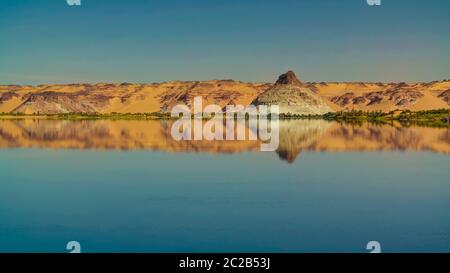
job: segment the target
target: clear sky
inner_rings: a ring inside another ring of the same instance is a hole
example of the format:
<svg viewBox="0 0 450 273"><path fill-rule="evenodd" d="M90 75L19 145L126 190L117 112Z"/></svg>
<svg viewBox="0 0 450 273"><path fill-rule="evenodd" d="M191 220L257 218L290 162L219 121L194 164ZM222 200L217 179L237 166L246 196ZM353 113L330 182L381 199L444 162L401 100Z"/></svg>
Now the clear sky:
<svg viewBox="0 0 450 273"><path fill-rule="evenodd" d="M274 81L279 74L289 69L295 70L303 81L429 81L450 78L450 0L382 0L382 6L376 7L367 6L366 0L130 0L83 0L80 7L68 6L65 0L0 0L0 84L23 84L89 82L155 82L171 80L185 80L232 79L247 81Z"/></svg>

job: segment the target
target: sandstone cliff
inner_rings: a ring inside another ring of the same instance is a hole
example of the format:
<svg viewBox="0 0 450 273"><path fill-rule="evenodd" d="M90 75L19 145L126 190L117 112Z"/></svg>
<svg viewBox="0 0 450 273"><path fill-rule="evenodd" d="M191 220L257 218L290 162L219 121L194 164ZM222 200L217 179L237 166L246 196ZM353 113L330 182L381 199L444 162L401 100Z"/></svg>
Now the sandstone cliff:
<svg viewBox="0 0 450 273"><path fill-rule="evenodd" d="M274 85L255 99L251 104L258 105L279 105L280 113L289 114L287 113L294 114L304 115L315 114L324 114L333 111L324 101L320 96L316 94L310 89L304 86L296 76L294 72L290 71L285 74L281 75Z"/></svg>
<svg viewBox="0 0 450 273"><path fill-rule="evenodd" d="M248 105L252 103L282 103L285 111L300 112L305 109L309 112L319 112L352 109L368 111L389 111L397 109L423 110L443 108L450 108L450 80L425 83L367 83L363 82L349 83L302 83L296 78L294 73L287 73L282 75L275 84L265 83L247 83L230 80L223 80L137 84L126 83L116 84L108 83L86 84L50 84L35 86L7 85L0 85L0 113L51 114L76 112L81 113L149 113L169 111L175 104L182 104L191 105L194 96L202 96L205 104L217 104L222 107L231 104L237 104Z"/></svg>

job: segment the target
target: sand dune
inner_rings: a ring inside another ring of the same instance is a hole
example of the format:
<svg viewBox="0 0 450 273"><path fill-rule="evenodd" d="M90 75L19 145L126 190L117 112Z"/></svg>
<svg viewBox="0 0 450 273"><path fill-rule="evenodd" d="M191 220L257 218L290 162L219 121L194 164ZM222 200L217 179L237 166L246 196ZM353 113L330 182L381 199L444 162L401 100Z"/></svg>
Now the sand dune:
<svg viewBox="0 0 450 273"><path fill-rule="evenodd" d="M277 90L272 83L247 83L230 80L213 80L209 81L172 82L145 84L133 84L129 83L113 84L109 83L87 84L75 84L27 86L9 85L0 85L0 113L50 114L75 112L92 113L142 113L167 112L176 104L191 105L195 96L203 96L204 104L217 104L222 107L231 104L237 104L248 105L259 98L261 94L270 89ZM373 111L377 110L388 111L398 109L423 110L443 108L450 108L450 80L425 83L370 83L364 82L342 83L301 83L299 90L305 90L320 97L329 107L323 107L334 111L350 109Z"/></svg>

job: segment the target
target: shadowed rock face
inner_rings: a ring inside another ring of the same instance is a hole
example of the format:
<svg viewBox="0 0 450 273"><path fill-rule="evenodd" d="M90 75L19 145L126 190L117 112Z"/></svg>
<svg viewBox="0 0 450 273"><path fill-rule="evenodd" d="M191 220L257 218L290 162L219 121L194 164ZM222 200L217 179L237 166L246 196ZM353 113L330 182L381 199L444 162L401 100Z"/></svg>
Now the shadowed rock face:
<svg viewBox="0 0 450 273"><path fill-rule="evenodd" d="M83 113L141 113L170 112L173 106L180 104L190 106L195 96L201 96L205 104L215 104L221 107L232 104L240 104L246 106L252 103L267 104L281 104L282 112L300 114L314 114L352 109L366 111L380 111L387 112L399 109L407 109L414 111L437 109L450 107L450 80L421 83L397 83L339 82L301 83L293 71L289 71L279 77L275 84L267 83L248 83L230 80L190 81L176 81L170 82L137 84L133 83L103 83L45 84L36 86L24 85L0 85L0 113L51 114L72 112Z"/></svg>
<svg viewBox="0 0 450 273"><path fill-rule="evenodd" d="M342 107L346 107L354 105L363 104L369 106L379 104L385 101L388 101L394 105L400 107L406 107L415 104L419 99L423 97L423 94L418 91L410 90L402 88L404 86L400 86L399 88L392 89L384 91L372 92L367 93L362 96L356 96L353 92L349 92L339 96L332 97L331 100L334 103Z"/></svg>
<svg viewBox="0 0 450 273"><path fill-rule="evenodd" d="M287 73L280 75L278 79L275 84L278 85L295 85L300 86L302 85L300 81L297 77L295 73L292 71L288 71Z"/></svg>
<svg viewBox="0 0 450 273"><path fill-rule="evenodd" d="M287 114L295 114L306 115L323 114L333 111L320 97L311 90L303 86L296 76L293 71L290 71L280 76L275 85L257 97L252 103L255 105L278 105L280 109L280 113Z"/></svg>
<svg viewBox="0 0 450 273"><path fill-rule="evenodd" d="M441 93L438 97L442 99L443 100L448 103L449 106L450 104L450 89L447 90Z"/></svg>
<svg viewBox="0 0 450 273"><path fill-rule="evenodd" d="M352 102L354 103L354 101L353 100L357 99L356 98L354 93L351 92L347 93L346 93L340 96L336 96L331 99L332 102L340 106L345 106ZM364 100L366 99L364 98L363 98Z"/></svg>
<svg viewBox="0 0 450 273"><path fill-rule="evenodd" d="M0 103L2 103L12 99L13 98L17 97L19 96L15 93L11 91L7 91L9 92L0 93Z"/></svg>
<svg viewBox="0 0 450 273"><path fill-rule="evenodd" d="M108 96L100 94L90 94L89 91L85 91L73 93L53 92L47 91L47 92L28 94L24 97L25 101L11 112L16 113L28 112L26 110L30 108L39 113L41 109L45 109L43 113L54 114L75 112L82 113L95 113L99 109L103 109L107 107L111 98Z"/></svg>

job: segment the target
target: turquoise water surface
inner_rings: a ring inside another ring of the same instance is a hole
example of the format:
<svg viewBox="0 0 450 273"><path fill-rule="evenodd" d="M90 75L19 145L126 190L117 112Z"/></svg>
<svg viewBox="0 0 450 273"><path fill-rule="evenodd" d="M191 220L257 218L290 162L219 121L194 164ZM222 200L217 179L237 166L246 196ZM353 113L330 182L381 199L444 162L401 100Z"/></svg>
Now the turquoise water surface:
<svg viewBox="0 0 450 273"><path fill-rule="evenodd" d="M380 241L385 252L450 252L450 209L449 156L423 152L328 153L324 152L305 152L291 166L277 159L274 154L243 153L236 155L174 154L140 151L132 152L17 149L0 151L0 252L65 252L65 244L72 240L80 241L85 252L365 252L366 242L373 240Z"/></svg>
<svg viewBox="0 0 450 273"><path fill-rule="evenodd" d="M65 245L70 241L79 241L83 252L368 252L365 247L369 241L379 241L383 252L450 252L450 131L446 128L400 127L393 125L346 125L321 121L301 121L283 122L280 126L280 144L277 152L260 152L254 142L221 143L209 142L175 142L170 137L170 127L166 122L152 121L68 121L15 120L0 122L0 252L68 252Z"/></svg>

